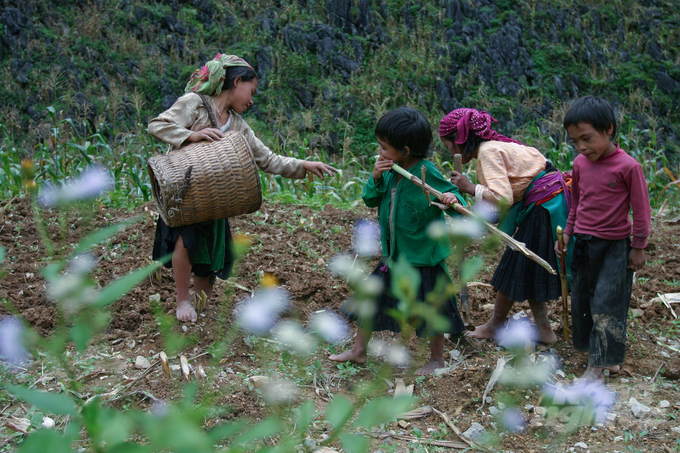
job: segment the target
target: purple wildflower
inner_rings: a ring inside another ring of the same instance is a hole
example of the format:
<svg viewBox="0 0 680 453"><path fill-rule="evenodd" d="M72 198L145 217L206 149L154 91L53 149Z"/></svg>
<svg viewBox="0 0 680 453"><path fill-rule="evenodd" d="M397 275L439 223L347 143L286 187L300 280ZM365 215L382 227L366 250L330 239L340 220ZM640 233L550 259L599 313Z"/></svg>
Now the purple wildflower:
<svg viewBox="0 0 680 453"><path fill-rule="evenodd" d="M238 311L237 316L237 321L242 328L248 332L254 334L264 334L269 332L275 325L281 313L287 309L290 305L288 293L284 290L280 288L273 288L259 291L254 297L243 302Z"/></svg>
<svg viewBox="0 0 680 453"><path fill-rule="evenodd" d="M319 334L323 339L332 344L340 342L348 336L349 332L349 328L345 320L337 314L327 310L323 310L323 311L313 314L310 320L310 328Z"/></svg>
<svg viewBox="0 0 680 453"><path fill-rule="evenodd" d="M354 230L353 250L361 257L372 257L380 252L380 233L379 228L376 222L368 220L361 220L356 223Z"/></svg>
<svg viewBox="0 0 680 453"><path fill-rule="evenodd" d="M23 345L23 326L20 321L13 317L6 317L0 321L0 356L13 365L19 365L28 359L28 354Z"/></svg>
<svg viewBox="0 0 680 453"><path fill-rule="evenodd" d="M501 422L503 426L506 431L514 432L518 432L523 430L526 423L526 419L523 413L519 409L514 407L510 407L502 413Z"/></svg>
<svg viewBox="0 0 680 453"><path fill-rule="evenodd" d="M114 182L110 174L104 167L94 165L87 168L76 178L66 181L60 186L52 184L48 184L44 186L39 201L43 206L48 207L65 204L76 201L94 198L113 188Z"/></svg>
<svg viewBox="0 0 680 453"><path fill-rule="evenodd" d="M535 342L538 337L536 331L531 322L513 319L509 320L507 327L498 330L496 337L496 342L501 346L508 349L520 349L525 347L528 342Z"/></svg>

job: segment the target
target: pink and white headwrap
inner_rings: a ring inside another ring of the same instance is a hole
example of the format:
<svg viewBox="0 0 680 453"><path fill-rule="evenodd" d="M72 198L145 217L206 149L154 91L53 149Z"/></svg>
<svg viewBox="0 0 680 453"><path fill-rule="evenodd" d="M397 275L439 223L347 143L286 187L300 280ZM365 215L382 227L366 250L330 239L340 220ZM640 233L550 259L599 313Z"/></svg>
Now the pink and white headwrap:
<svg viewBox="0 0 680 453"><path fill-rule="evenodd" d="M460 145L466 142L470 131L484 140L490 140L523 144L491 129L491 122L497 123L498 121L486 112L468 108L455 109L440 120L439 133L440 137L444 137L457 132L455 143Z"/></svg>

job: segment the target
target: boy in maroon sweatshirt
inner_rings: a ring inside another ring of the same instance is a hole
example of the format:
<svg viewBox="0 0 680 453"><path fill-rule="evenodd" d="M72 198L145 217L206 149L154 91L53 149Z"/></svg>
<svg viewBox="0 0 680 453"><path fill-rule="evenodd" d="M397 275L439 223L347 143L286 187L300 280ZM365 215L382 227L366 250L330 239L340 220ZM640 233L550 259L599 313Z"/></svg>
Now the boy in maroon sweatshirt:
<svg viewBox="0 0 680 453"><path fill-rule="evenodd" d="M575 240L572 261L572 311L574 348L589 352L588 366L581 379L585 381L604 381L602 371L618 372L625 359L627 317L631 298L633 273L645 264L644 250L650 227L651 211L646 181L640 164L611 140L616 132L616 118L610 103L595 96L585 96L574 102L565 115L564 125L579 155L574 159L571 206L564 236L564 252L570 240ZM562 252L556 243L555 250L561 258ZM631 206L634 220L631 226L630 215Z"/></svg>

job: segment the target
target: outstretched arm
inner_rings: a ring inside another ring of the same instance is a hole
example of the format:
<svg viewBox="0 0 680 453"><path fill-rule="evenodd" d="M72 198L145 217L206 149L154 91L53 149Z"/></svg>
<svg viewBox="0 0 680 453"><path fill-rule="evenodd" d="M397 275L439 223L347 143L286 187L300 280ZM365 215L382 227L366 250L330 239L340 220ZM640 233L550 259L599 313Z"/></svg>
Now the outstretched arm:
<svg viewBox="0 0 680 453"><path fill-rule="evenodd" d="M329 165L322 162L314 161L304 161L303 168L308 171L317 176L323 180L326 174L330 176L335 175L338 171L337 169Z"/></svg>

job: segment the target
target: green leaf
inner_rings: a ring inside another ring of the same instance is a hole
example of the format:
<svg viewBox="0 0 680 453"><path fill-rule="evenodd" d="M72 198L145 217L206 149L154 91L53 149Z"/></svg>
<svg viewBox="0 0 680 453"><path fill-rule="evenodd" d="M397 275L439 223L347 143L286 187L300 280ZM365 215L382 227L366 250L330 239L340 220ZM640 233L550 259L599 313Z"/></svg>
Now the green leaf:
<svg viewBox="0 0 680 453"><path fill-rule="evenodd" d="M6 389L19 398L31 404L46 413L69 415L75 416L79 412L75 403L70 397L63 394L58 394L38 391L23 386L7 385Z"/></svg>
<svg viewBox="0 0 680 453"><path fill-rule="evenodd" d="M89 324L85 323L81 321L76 323L72 328L70 333L71 339L76 346L79 351L82 352L86 349L93 332Z"/></svg>
<svg viewBox="0 0 680 453"><path fill-rule="evenodd" d="M469 259L466 259L461 268L461 282L467 282L472 281L475 276L480 272L484 265L484 260L478 256L476 256Z"/></svg>
<svg viewBox="0 0 680 453"><path fill-rule="evenodd" d="M356 427L367 427L377 425L388 421L395 418L399 414L407 411L415 399L411 397L384 397L372 400L363 407L359 416L355 423Z"/></svg>
<svg viewBox="0 0 680 453"><path fill-rule="evenodd" d="M127 293L162 265L160 262L154 262L123 277L106 286L98 295L96 299L93 303L93 306L102 308L111 304ZM162 259L166 261L171 258L169 256Z"/></svg>
<svg viewBox="0 0 680 453"><path fill-rule="evenodd" d="M0 263L1 263L5 260L6 254L6 249L4 247L0 247Z"/></svg>
<svg viewBox="0 0 680 453"><path fill-rule="evenodd" d="M342 396L336 396L327 406L325 416L328 423L330 423L334 430L336 430L344 425L350 418L354 410L352 404L348 399Z"/></svg>
<svg viewBox="0 0 680 453"><path fill-rule="evenodd" d="M85 424L94 444L99 444L104 443L108 446L113 446L124 443L135 426L135 421L133 416L117 410L99 406L99 400L94 400L82 408L82 416Z"/></svg>
<svg viewBox="0 0 680 453"><path fill-rule="evenodd" d="M392 277L392 290L396 298L404 302L415 302L417 298L417 292L420 285L421 277L417 270L409 264L404 255L401 255L395 264L391 266L390 270Z"/></svg>
<svg viewBox="0 0 680 453"><path fill-rule="evenodd" d="M315 404L311 401L307 401L301 406L293 410L293 413L296 419L297 430L302 432L306 431L307 427L312 421L316 417Z"/></svg>
<svg viewBox="0 0 680 453"><path fill-rule="evenodd" d="M245 425L245 422L241 421L231 423L225 423L218 426L208 432L207 435L212 443L217 443L223 439L231 436L241 431Z"/></svg>
<svg viewBox="0 0 680 453"><path fill-rule="evenodd" d="M72 453L71 446L72 438L64 436L58 431L41 429L32 433L26 437L18 451L18 453L34 453L38 452L61 453Z"/></svg>
<svg viewBox="0 0 680 453"><path fill-rule="evenodd" d="M93 246L98 244L122 231L129 226L142 220L144 216L137 216L120 223L109 226L94 232L81 241L73 252L71 256L75 256L88 250Z"/></svg>
<svg viewBox="0 0 680 453"><path fill-rule="evenodd" d="M241 444L246 444L254 440L273 436L281 432L284 427L282 422L276 418L270 418L263 421L242 435L232 443L236 445Z"/></svg>
<svg viewBox="0 0 680 453"><path fill-rule="evenodd" d="M367 441L363 435L345 433L340 436L341 443L343 449L350 453L365 453L368 449L368 445Z"/></svg>
<svg viewBox="0 0 680 453"><path fill-rule="evenodd" d="M156 318L159 320L160 324L158 328L162 336L166 351L170 354L174 354L185 346L188 342L188 338L184 335L173 332L173 327L178 323L175 317L167 315L160 304L154 301L152 304L152 310Z"/></svg>
<svg viewBox="0 0 680 453"><path fill-rule="evenodd" d="M154 451L154 446L145 446L136 444L128 443L124 443L111 447L113 448L107 448L106 453L150 453Z"/></svg>

